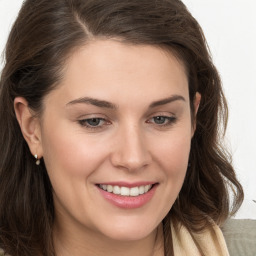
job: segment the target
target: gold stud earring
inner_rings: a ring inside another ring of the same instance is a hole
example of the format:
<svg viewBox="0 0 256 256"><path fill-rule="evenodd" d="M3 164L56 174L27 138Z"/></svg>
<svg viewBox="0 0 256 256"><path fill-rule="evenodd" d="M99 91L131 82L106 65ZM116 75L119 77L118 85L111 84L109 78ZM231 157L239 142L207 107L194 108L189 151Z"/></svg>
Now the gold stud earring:
<svg viewBox="0 0 256 256"><path fill-rule="evenodd" d="M36 153L34 156L36 160L36 165L40 165L40 159L38 159L38 155Z"/></svg>

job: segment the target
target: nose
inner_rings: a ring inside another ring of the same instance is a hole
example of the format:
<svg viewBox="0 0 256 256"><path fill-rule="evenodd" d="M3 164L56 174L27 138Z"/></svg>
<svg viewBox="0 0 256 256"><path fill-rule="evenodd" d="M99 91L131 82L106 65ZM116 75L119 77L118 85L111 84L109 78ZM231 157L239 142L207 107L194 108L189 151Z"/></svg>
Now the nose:
<svg viewBox="0 0 256 256"><path fill-rule="evenodd" d="M141 170L150 164L151 160L152 160L151 155L147 146L145 135L142 130L137 126L131 125L119 130L117 135L115 139L115 145L114 145L111 157L111 161L114 166L118 168L124 169L130 171L136 171Z"/></svg>

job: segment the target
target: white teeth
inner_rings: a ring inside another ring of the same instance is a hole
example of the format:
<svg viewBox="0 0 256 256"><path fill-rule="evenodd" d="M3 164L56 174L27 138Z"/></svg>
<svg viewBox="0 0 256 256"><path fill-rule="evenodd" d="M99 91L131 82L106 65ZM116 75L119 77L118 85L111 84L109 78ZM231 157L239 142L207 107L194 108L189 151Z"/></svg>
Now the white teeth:
<svg viewBox="0 0 256 256"><path fill-rule="evenodd" d="M144 194L145 192L145 186L140 186L139 189L139 194Z"/></svg>
<svg viewBox="0 0 256 256"><path fill-rule="evenodd" d="M153 186L151 185L146 185L145 188L145 193L149 191L149 189Z"/></svg>
<svg viewBox="0 0 256 256"><path fill-rule="evenodd" d="M129 187L120 187L116 185L115 186L109 185L101 185L100 183L99 187L104 190L117 195L128 196L133 196L133 197L141 195L147 193L152 187L152 185L141 186L137 187L127 188Z"/></svg>
<svg viewBox="0 0 256 256"><path fill-rule="evenodd" d="M130 191L129 195L132 196L138 196L139 194L139 188L138 187L134 187L130 189Z"/></svg>
<svg viewBox="0 0 256 256"><path fill-rule="evenodd" d="M121 192L119 193L123 196L129 196L130 194L130 189L126 187L121 187Z"/></svg>
<svg viewBox="0 0 256 256"><path fill-rule="evenodd" d="M114 186L113 191L113 193L119 195L121 192L121 190L119 186Z"/></svg>
<svg viewBox="0 0 256 256"><path fill-rule="evenodd" d="M113 192L113 187L111 185L107 185L107 191L109 192Z"/></svg>

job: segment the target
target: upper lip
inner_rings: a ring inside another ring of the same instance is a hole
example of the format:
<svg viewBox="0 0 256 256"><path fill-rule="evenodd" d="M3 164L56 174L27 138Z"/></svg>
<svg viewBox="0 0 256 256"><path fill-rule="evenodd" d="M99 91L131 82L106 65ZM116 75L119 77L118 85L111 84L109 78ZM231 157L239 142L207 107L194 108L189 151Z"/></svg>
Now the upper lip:
<svg viewBox="0 0 256 256"><path fill-rule="evenodd" d="M128 182L121 181L117 182L106 182L96 184L98 185L109 185L113 186L126 187L130 188L135 187L143 186L156 184L156 182L144 181L134 182L132 183Z"/></svg>

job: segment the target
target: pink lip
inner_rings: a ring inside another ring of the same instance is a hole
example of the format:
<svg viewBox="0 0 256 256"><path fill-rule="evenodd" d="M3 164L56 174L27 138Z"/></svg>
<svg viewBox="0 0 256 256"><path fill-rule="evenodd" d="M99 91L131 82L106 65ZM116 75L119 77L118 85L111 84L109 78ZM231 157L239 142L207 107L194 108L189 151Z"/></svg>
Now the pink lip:
<svg viewBox="0 0 256 256"><path fill-rule="evenodd" d="M97 186L98 189L103 197L108 201L114 205L121 208L128 209L133 209L141 207L147 203L151 200L157 188L158 184L155 184L147 193L137 196L134 197L117 195L113 193L108 192L102 189ZM132 187L139 186L139 185L135 185L134 183L129 185ZM113 185L111 184L117 185L116 183L108 183L108 185ZM120 183L118 183L118 187L119 185L120 187ZM138 183L141 185L143 183ZM150 183L146 183L146 185L148 184ZM127 185L127 184L125 186L129 187Z"/></svg>

